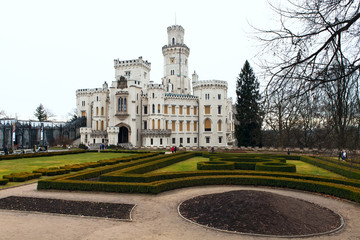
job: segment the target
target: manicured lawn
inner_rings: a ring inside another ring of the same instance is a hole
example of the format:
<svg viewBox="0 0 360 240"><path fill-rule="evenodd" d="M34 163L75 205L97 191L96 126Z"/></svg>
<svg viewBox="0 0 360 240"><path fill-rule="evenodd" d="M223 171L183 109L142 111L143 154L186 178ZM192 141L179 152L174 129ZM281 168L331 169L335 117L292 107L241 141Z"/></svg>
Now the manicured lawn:
<svg viewBox="0 0 360 240"><path fill-rule="evenodd" d="M150 172L153 173L159 173L168 172L187 171L197 171L197 163L203 161L207 161L210 159L203 157L194 157L184 161L168 166L164 168L159 169L155 171Z"/></svg>
<svg viewBox="0 0 360 240"><path fill-rule="evenodd" d="M12 173L25 172L31 172L36 169L41 168L57 167L69 164L75 164L89 162L95 162L99 160L112 159L110 158L122 157L130 155L135 155L128 153L83 153L79 154L73 154L57 156L46 157L32 158L27 158L11 160L0 160L0 176L7 175ZM9 182L6 186L0 186L0 188L8 187L14 185L25 184L23 183L13 183ZM24 183L29 183L28 181Z"/></svg>
<svg viewBox="0 0 360 240"><path fill-rule="evenodd" d="M317 167L308 163L302 162L303 161L291 160L287 160L287 164L288 163L296 165L296 172L300 174L307 174L312 175L329 177L340 178L346 178L342 176L324 169L322 168Z"/></svg>

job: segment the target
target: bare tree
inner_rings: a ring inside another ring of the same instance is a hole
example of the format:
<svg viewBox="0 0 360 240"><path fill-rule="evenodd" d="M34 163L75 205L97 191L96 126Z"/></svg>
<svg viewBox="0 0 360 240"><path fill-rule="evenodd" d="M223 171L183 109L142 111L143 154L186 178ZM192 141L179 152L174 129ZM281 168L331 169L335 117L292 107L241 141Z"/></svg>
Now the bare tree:
<svg viewBox="0 0 360 240"><path fill-rule="evenodd" d="M264 54L264 58L261 62L262 67L270 74L270 80L267 90L270 95L274 89L268 87L276 85L276 89L282 87L291 85L296 87L295 96L310 90L314 90L322 84L327 82L336 81L344 77L352 75L358 71L360 67L360 2L357 0L289 0L287 6L283 7L271 5L274 10L280 16L280 28L276 30L259 30L258 37L265 45ZM330 78L326 73L339 59L348 63L343 75L334 75Z"/></svg>

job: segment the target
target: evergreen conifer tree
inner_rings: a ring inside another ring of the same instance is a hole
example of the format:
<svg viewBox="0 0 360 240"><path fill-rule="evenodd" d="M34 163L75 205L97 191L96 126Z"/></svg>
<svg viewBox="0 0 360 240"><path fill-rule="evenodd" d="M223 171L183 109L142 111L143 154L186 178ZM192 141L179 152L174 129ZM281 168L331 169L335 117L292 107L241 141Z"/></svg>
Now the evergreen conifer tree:
<svg viewBox="0 0 360 240"><path fill-rule="evenodd" d="M237 96L236 105L236 116L235 133L237 141L238 146L257 146L261 147L262 145L261 129L262 121L262 116L260 107L260 103L261 97L259 91L259 83L247 59L237 80L237 85L236 92Z"/></svg>
<svg viewBox="0 0 360 240"><path fill-rule="evenodd" d="M36 109L34 115L40 122L42 121L46 121L48 119L48 115L47 112L42 104L40 104Z"/></svg>

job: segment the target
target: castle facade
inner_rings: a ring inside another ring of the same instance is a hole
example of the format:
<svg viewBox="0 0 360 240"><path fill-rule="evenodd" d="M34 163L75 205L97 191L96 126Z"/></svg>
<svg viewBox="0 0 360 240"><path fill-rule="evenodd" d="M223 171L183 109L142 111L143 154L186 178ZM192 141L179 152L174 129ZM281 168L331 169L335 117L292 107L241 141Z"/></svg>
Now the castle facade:
<svg viewBox="0 0 360 240"><path fill-rule="evenodd" d="M151 63L139 57L133 60L114 60L115 80L109 84L105 82L101 88L89 89L77 89L76 96L78 116L83 116L87 118L87 126L80 129L81 142L88 145L99 144L145 147L165 147L174 146L199 148L200 147L226 147L232 144L234 139L234 120L232 108L232 99L227 97L228 86L226 81L216 80L199 80L198 75L194 72L190 79L188 69L188 61L190 50L184 43L184 28L178 25L174 25L167 28L168 38L168 44L162 47L162 51L164 58L164 76L161 84L157 84L150 80Z"/></svg>

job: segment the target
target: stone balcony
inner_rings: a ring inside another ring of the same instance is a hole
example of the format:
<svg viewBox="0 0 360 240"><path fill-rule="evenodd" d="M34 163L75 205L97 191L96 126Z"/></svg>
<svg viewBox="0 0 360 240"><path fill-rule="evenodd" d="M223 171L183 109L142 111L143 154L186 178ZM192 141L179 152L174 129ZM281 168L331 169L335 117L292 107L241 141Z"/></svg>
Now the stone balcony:
<svg viewBox="0 0 360 240"><path fill-rule="evenodd" d="M145 136L159 136L170 137L171 133L171 131L169 128L168 130L162 129L148 129L146 130L142 130L142 135Z"/></svg>

